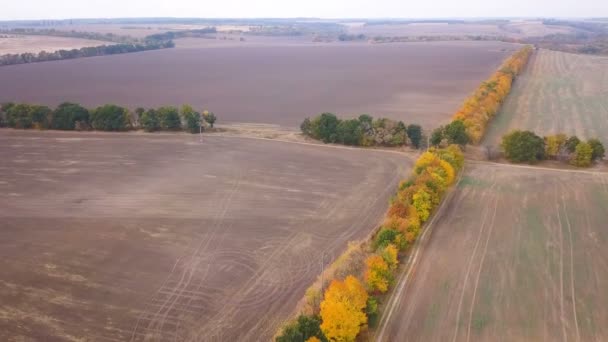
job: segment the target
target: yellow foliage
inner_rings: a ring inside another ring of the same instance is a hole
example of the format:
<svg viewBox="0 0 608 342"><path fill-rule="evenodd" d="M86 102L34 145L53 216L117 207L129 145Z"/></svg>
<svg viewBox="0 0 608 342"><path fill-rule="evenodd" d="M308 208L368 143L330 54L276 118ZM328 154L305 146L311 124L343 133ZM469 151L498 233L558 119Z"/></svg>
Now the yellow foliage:
<svg viewBox="0 0 608 342"><path fill-rule="evenodd" d="M365 281L368 287L372 291L376 291L382 293L387 292L390 281L390 276L389 267L386 261L380 256L376 255L372 255L366 259L366 263L367 267L364 275Z"/></svg>
<svg viewBox="0 0 608 342"><path fill-rule="evenodd" d="M455 179L455 171L453 167L446 161L442 160L439 161L441 167L445 172L446 176L446 180L447 186L452 185Z"/></svg>
<svg viewBox="0 0 608 342"><path fill-rule="evenodd" d="M343 281L333 280L325 293L324 300L321 304L321 316L322 320L321 329L327 338L332 341L349 342L355 340L361 326L367 322L367 317L364 311L368 299L368 295L361 283L354 276L349 276Z"/></svg>
<svg viewBox="0 0 608 342"><path fill-rule="evenodd" d="M436 154L433 153L429 151L427 151L422 154L417 160L415 164L414 170L416 174L419 174L430 165L431 165L439 160L439 159Z"/></svg>
<svg viewBox="0 0 608 342"><path fill-rule="evenodd" d="M419 215L421 222L425 222L429 218L432 207L432 200L431 196L428 192L423 189L420 189L414 194L413 199L413 204L417 211Z"/></svg>
<svg viewBox="0 0 608 342"><path fill-rule="evenodd" d="M498 111L501 105L510 91L514 79L523 69L529 59L532 52L532 46L525 46L509 58L505 60L501 67L468 98L457 112L453 115L453 120L462 120L465 124L469 138L474 143L478 143L481 139L489 121Z"/></svg>
<svg viewBox="0 0 608 342"><path fill-rule="evenodd" d="M389 268L389 269L393 270L397 268L398 264L398 250L396 246L392 244L390 244L386 246L382 252L382 257L387 264Z"/></svg>
<svg viewBox="0 0 608 342"><path fill-rule="evenodd" d="M558 155L560 151L563 147L568 137L564 134L557 134L555 135L550 135L545 137L545 152L548 157L555 159Z"/></svg>
<svg viewBox="0 0 608 342"><path fill-rule="evenodd" d="M313 336L306 340L306 342L321 342L321 340L315 336Z"/></svg>

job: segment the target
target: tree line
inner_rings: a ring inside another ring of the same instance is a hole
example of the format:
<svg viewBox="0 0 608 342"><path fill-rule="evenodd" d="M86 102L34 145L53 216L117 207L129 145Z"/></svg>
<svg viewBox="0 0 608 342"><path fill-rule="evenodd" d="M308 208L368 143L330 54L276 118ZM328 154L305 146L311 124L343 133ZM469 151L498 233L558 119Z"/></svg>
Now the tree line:
<svg viewBox="0 0 608 342"><path fill-rule="evenodd" d="M371 241L366 242L357 248L350 248L336 262L347 266L335 272L327 287L321 284L325 291L317 290L319 294L307 294L310 309L302 314L294 321L285 326L276 338L276 342L315 341L353 341L369 327L375 325L379 316L378 308L383 296L395 282L395 274L399 264L420 234L423 225L439 205L447 190L455 182L457 173L461 170L464 164L464 156L459 146L451 145L443 149L431 149L423 154L416 162L413 175L400 183L396 194L392 199L384 221Z"/></svg>
<svg viewBox="0 0 608 342"><path fill-rule="evenodd" d="M171 39L145 39L142 41L126 36L115 35L110 33L106 34L72 31L60 31L52 29L46 30L22 29L13 29L0 32L13 34L44 35L102 40L116 42L116 44L104 45L67 50L63 49L52 52L43 51L36 53L4 54L0 56L0 66L41 62L90 57L147 51L169 48L173 48L175 45Z"/></svg>
<svg viewBox="0 0 608 342"><path fill-rule="evenodd" d="M380 118L376 119L369 115L364 114L354 119L339 119L335 114L329 113L324 113L312 118L306 118L302 123L300 127L303 134L314 139L323 141L325 143L336 143L354 146L402 146L409 145L415 148L420 148L423 136L423 132L421 126L416 124L406 125L401 121L396 121L384 118Z"/></svg>
<svg viewBox="0 0 608 342"><path fill-rule="evenodd" d="M500 68L487 80L468 98L465 101L461 108L453 115L453 120L460 120L464 124L470 142L477 144L481 141L490 120L495 116L503 102L511 90L512 83L525 67L533 50L531 46L525 46L504 61Z"/></svg>
<svg viewBox="0 0 608 342"><path fill-rule="evenodd" d="M212 129L217 119L215 114L206 110L201 113L197 112L189 105L184 105L180 108L169 106L148 109L138 108L134 111L130 111L126 108L113 104L108 104L92 109L88 109L76 103L65 102L52 109L48 106L19 103L5 103L0 106L0 127L8 127L20 129L31 129L78 130L122 131L142 129L147 132L162 131L177 131L184 130L193 133L198 133L202 126L208 125Z"/></svg>
<svg viewBox="0 0 608 342"><path fill-rule="evenodd" d="M530 131L515 130L503 136L501 144L505 158L512 162L519 163L535 163L542 160L556 160L568 163L578 167L590 167L595 161L600 160L605 157L605 149L600 139L594 138L584 141L573 135L569 137L563 133L541 137Z"/></svg>

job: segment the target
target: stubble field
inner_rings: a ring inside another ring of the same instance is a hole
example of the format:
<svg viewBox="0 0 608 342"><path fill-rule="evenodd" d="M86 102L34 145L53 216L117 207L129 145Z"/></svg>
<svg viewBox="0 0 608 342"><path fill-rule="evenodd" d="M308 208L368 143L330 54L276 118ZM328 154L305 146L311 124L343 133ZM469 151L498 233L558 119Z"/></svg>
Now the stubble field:
<svg viewBox="0 0 608 342"><path fill-rule="evenodd" d="M558 133L575 134L582 138L598 137L608 145L608 58L564 53L541 49L534 54L526 70L519 78L500 112L496 117L485 139L486 144L498 144L502 136L513 129L523 129L532 130L542 135Z"/></svg>
<svg viewBox="0 0 608 342"><path fill-rule="evenodd" d="M607 174L564 171L469 163L468 168L453 197L434 226L431 237L423 248L420 260L388 327L387 341L405 340L412 341L602 341L608 339L608 312L604 304L608 301L608 257L605 246L608 241L608 178Z"/></svg>
<svg viewBox="0 0 608 342"><path fill-rule="evenodd" d="M6 341L36 340L53 341L160 341L253 341L268 340L291 311L320 271L322 254L327 264L345 247L348 241L365 237L381 218L397 182L409 172L410 162L402 154L223 137L206 137L202 144L192 135L159 135L3 131L0 135L0 223L0 339Z"/></svg>
<svg viewBox="0 0 608 342"><path fill-rule="evenodd" d="M243 46L218 46L207 39L189 40L185 47L173 49L25 65L0 67L0 102L15 101L54 105L64 101L76 101L88 106L97 106L110 102L130 107L191 104L200 110L207 109L214 111L222 122L241 122L268 123L297 128L304 118L328 111L347 116L356 116L366 113L398 119L432 128L447 122L466 96L471 92L499 66L503 59L517 49L516 45L494 42L462 42L387 44L292 44L273 44L261 46L244 42Z"/></svg>

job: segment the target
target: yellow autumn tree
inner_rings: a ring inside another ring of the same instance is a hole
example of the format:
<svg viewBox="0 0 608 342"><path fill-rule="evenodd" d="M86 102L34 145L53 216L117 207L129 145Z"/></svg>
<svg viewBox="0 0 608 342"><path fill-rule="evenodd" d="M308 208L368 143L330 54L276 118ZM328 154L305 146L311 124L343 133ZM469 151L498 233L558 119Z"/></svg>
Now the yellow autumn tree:
<svg viewBox="0 0 608 342"><path fill-rule="evenodd" d="M313 336L306 340L306 342L321 342L321 340L315 336Z"/></svg>
<svg viewBox="0 0 608 342"><path fill-rule="evenodd" d="M419 189L413 196L413 205L416 209L419 215L421 222L426 222L428 219L433 206L432 205L432 200L431 196L428 192L423 189Z"/></svg>
<svg viewBox="0 0 608 342"><path fill-rule="evenodd" d="M397 268L398 264L398 251L397 247L393 244L388 244L383 250L381 254L382 257L387 264L390 270L394 270Z"/></svg>
<svg viewBox="0 0 608 342"><path fill-rule="evenodd" d="M323 300L320 313L322 320L321 329L327 338L332 341L343 342L349 342L354 341L360 330L361 326L367 322L367 317L364 311L368 299L368 295L362 284L354 276L347 276L345 281L333 280L326 291Z"/></svg>
<svg viewBox="0 0 608 342"><path fill-rule="evenodd" d="M391 275L389 270L389 266L385 260L381 256L377 255L372 255L366 259L366 270L364 275L365 281L370 291L382 293L386 292L390 283L391 279Z"/></svg>

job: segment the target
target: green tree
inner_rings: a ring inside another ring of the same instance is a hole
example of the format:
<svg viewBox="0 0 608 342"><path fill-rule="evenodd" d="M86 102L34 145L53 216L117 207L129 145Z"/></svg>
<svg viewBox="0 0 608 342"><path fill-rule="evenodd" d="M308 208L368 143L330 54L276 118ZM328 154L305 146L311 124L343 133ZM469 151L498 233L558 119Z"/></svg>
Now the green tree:
<svg viewBox="0 0 608 342"><path fill-rule="evenodd" d="M338 124L336 133L337 135L337 141L343 144L348 145L358 145L362 137L362 133L359 120L355 119L349 120L341 120Z"/></svg>
<svg viewBox="0 0 608 342"><path fill-rule="evenodd" d="M565 145L568 151L568 152L573 153L575 152L577 145L581 142L579 138L575 136L572 136L566 140Z"/></svg>
<svg viewBox="0 0 608 342"><path fill-rule="evenodd" d="M593 152L592 155L592 159L593 161L604 158L605 154L605 149L603 145L599 139L594 138L588 140L588 144L592 147Z"/></svg>
<svg viewBox="0 0 608 342"><path fill-rule="evenodd" d="M12 106L8 109L7 114L8 123L9 127L24 129L31 128L33 125L32 119L30 114L31 108L28 104L17 104Z"/></svg>
<svg viewBox="0 0 608 342"><path fill-rule="evenodd" d="M154 109L149 109L143 113L140 119L141 123L141 125L146 132L153 132L158 130L161 128L160 124L160 120L157 111Z"/></svg>
<svg viewBox="0 0 608 342"><path fill-rule="evenodd" d="M410 124L407 128L407 135L410 140L412 144L416 149L420 148L422 136L422 129L420 125L412 124Z"/></svg>
<svg viewBox="0 0 608 342"><path fill-rule="evenodd" d="M112 104L106 104L95 109L91 114L90 120L93 128L97 130L108 131L123 131L128 129L129 122L128 117L128 109Z"/></svg>
<svg viewBox="0 0 608 342"><path fill-rule="evenodd" d="M436 146L440 145L444 138L444 128L443 126L433 130L433 131L431 135L430 143L432 146Z"/></svg>
<svg viewBox="0 0 608 342"><path fill-rule="evenodd" d="M50 122L52 111L50 108L46 106L35 105L30 107L30 116L33 124L39 128L44 129L48 128Z"/></svg>
<svg viewBox="0 0 608 342"><path fill-rule="evenodd" d="M503 136L501 145L507 159L513 162L519 163L523 162L534 163L540 160L544 159L545 148L543 139L532 132L528 131L521 131L517 130Z"/></svg>
<svg viewBox="0 0 608 342"><path fill-rule="evenodd" d="M87 125L89 124L89 111L85 108L78 104L66 102L59 105L52 114L52 119L51 126L53 129L64 130L74 130L77 122Z"/></svg>
<svg viewBox="0 0 608 342"><path fill-rule="evenodd" d="M164 130L181 130L181 122L178 109L174 107L162 107L157 110L160 126Z"/></svg>
<svg viewBox="0 0 608 342"><path fill-rule="evenodd" d="M214 123L215 123L217 119L216 115L212 112L206 112L205 116L204 114L204 119L210 126L212 128L214 127Z"/></svg>
<svg viewBox="0 0 608 342"><path fill-rule="evenodd" d="M587 167L591 165L593 153L593 147L588 143L584 142L580 142L576 147L574 155L571 160L571 164L580 167Z"/></svg>
<svg viewBox="0 0 608 342"><path fill-rule="evenodd" d="M394 229L390 228L382 228L378 233L375 238L373 242L373 246L375 250L381 249L396 241L397 237L402 233Z"/></svg>
<svg viewBox="0 0 608 342"><path fill-rule="evenodd" d="M463 146L469 143L469 137L466 131L466 128L462 120L455 120L446 126L445 125L444 134L449 144L455 144Z"/></svg>
<svg viewBox="0 0 608 342"><path fill-rule="evenodd" d="M319 317L315 316L300 315L296 321L286 326L283 330L280 336L276 337L276 342L303 342L312 337L316 337L320 340L324 342L328 341L320 328L321 320Z"/></svg>
<svg viewBox="0 0 608 342"><path fill-rule="evenodd" d="M201 126L201 117L200 113L196 112L192 107L188 105L184 105L181 110L181 114L184 119L187 128L190 133L199 133Z"/></svg>
<svg viewBox="0 0 608 342"><path fill-rule="evenodd" d="M321 140L326 143L332 143L336 142L337 138L337 129L339 122L338 118L334 114L330 113L323 113L315 119L316 122L313 126L313 136L317 139Z"/></svg>

